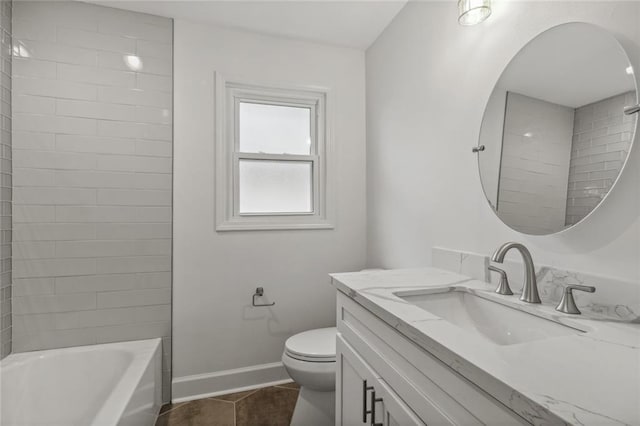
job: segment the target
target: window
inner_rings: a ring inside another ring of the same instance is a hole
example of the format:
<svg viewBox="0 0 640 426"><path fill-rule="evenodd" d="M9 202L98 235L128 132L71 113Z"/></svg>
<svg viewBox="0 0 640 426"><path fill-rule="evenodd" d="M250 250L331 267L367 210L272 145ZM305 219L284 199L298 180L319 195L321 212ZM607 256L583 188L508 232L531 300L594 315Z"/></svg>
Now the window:
<svg viewBox="0 0 640 426"><path fill-rule="evenodd" d="M228 81L216 75L216 194L217 208L216 229L220 231L237 230L333 228L329 219L328 170L327 91L307 88L275 88Z"/></svg>

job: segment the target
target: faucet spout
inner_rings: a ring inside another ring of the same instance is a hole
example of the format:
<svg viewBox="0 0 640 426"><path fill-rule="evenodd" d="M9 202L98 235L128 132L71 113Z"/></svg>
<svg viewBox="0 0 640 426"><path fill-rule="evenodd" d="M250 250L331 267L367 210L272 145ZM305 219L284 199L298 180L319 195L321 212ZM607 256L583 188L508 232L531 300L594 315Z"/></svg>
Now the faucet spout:
<svg viewBox="0 0 640 426"><path fill-rule="evenodd" d="M507 252L512 249L518 250L522 256L525 268L525 279L523 287L523 291L520 300L530 303L541 303L537 287L537 283L534 264L530 252L523 244L515 242L507 242L498 248L493 255L491 259L493 262L502 263Z"/></svg>

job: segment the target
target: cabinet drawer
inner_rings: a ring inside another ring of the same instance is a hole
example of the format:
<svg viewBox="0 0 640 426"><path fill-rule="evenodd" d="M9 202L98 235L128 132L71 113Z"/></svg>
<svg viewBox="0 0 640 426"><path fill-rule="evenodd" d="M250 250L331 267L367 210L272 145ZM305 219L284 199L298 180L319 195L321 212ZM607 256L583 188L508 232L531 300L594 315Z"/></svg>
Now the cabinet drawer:
<svg viewBox="0 0 640 426"><path fill-rule="evenodd" d="M502 425L527 424L527 422L482 390L423 349L419 347L364 308L338 292L338 330L346 340L427 424L430 420L422 416L427 414L420 412L420 405L426 403L434 405L454 423L461 425L477 425L481 424Z"/></svg>

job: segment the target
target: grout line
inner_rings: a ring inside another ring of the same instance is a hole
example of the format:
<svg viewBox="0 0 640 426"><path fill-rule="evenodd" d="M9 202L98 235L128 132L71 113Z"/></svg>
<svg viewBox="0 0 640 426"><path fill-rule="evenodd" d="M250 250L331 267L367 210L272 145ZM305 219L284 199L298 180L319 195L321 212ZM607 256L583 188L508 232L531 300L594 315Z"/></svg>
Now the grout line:
<svg viewBox="0 0 640 426"><path fill-rule="evenodd" d="M295 381L291 381L291 382L275 385L273 387L288 389L293 390L299 391L299 388L291 387L287 385L292 385L297 383Z"/></svg>
<svg viewBox="0 0 640 426"><path fill-rule="evenodd" d="M184 402L176 404L171 404L174 405L173 407L167 410L158 416L159 417L163 416L168 413L176 409L177 408L181 407L182 405L187 404L187 402Z"/></svg>
<svg viewBox="0 0 640 426"><path fill-rule="evenodd" d="M241 398L234 401L231 401L220 399L217 397L209 397L206 399L213 399L219 401L226 402L230 402L234 404L234 411L235 409L235 403L240 401L252 395L258 391L266 388L256 388L258 389L254 389L249 393ZM228 394L224 395L220 395L220 397L222 397L230 395L231 394Z"/></svg>
<svg viewBox="0 0 640 426"><path fill-rule="evenodd" d="M237 411L236 402L233 402L233 426L236 426L237 422Z"/></svg>
<svg viewBox="0 0 640 426"><path fill-rule="evenodd" d="M252 390L252 391L243 397L235 401L234 400L234 404L245 399L250 396L256 393L260 390L263 389L267 389L265 388L259 388Z"/></svg>

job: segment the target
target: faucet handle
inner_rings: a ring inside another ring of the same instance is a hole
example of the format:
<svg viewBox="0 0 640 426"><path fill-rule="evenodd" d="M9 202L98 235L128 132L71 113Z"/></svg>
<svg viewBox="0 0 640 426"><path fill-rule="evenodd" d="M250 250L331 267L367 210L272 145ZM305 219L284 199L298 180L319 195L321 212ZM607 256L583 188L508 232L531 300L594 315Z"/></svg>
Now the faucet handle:
<svg viewBox="0 0 640 426"><path fill-rule="evenodd" d="M488 270L491 271L496 272L500 274L500 278L498 287L496 288L495 292L502 295L514 295L510 288L507 275L505 271L492 265L488 265Z"/></svg>
<svg viewBox="0 0 640 426"><path fill-rule="evenodd" d="M572 291L577 290L592 293L596 292L596 288L591 286L577 285L568 285L565 289L562 297L560 302L556 308L556 310L563 313L572 314L580 314L581 312L576 306L574 297Z"/></svg>

